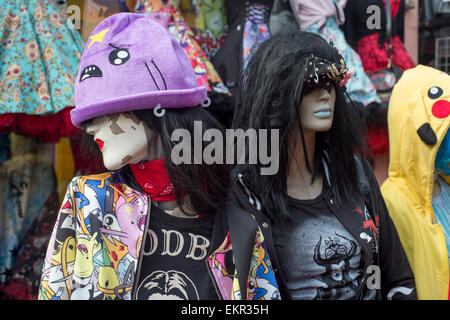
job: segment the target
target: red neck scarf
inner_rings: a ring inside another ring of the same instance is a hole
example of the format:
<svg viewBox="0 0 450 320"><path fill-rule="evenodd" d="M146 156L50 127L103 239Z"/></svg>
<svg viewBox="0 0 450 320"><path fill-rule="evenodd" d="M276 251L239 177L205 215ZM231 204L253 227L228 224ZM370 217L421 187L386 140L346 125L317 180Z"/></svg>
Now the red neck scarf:
<svg viewBox="0 0 450 320"><path fill-rule="evenodd" d="M159 201L172 201L177 199L174 186L170 181L163 159L154 160L145 162L141 162L137 164L130 164L131 171L135 179L144 191L149 194L152 200Z"/></svg>

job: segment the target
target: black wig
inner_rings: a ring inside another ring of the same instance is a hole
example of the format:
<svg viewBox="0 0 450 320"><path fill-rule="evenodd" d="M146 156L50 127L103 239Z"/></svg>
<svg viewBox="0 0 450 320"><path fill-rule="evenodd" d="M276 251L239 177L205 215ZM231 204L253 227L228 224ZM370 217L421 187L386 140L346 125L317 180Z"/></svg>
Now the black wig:
<svg viewBox="0 0 450 320"><path fill-rule="evenodd" d="M303 142L306 164L313 178L322 166L322 160L326 155L331 181L331 187L339 202L343 199L354 201L359 194L357 186L357 173L354 155L367 150L364 144L363 135L365 131L360 112L351 102L345 92L345 88L335 83L336 100L333 124L329 131L316 133L315 159L309 159L306 151L299 110L303 95L307 62L314 56L338 64L343 60L337 49L320 36L312 33L298 31L294 33L278 34L263 42L252 57L241 82L241 89L238 94L236 110L233 121L232 129L278 129L280 138L279 161L279 172L275 175L260 175L260 164L254 165L244 164L235 166L232 175L235 180L238 174L243 174L244 182L263 204L264 212L274 221L288 217L287 198L287 186L288 166L291 154L289 146L297 125Z"/></svg>

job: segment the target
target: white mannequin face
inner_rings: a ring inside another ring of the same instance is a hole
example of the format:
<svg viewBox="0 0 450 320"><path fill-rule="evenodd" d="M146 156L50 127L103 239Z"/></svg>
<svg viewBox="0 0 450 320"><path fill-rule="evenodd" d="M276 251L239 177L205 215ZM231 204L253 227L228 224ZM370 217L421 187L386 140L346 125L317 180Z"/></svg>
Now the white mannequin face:
<svg viewBox="0 0 450 320"><path fill-rule="evenodd" d="M148 149L149 139L153 138L148 136L149 134L153 136L155 133L147 128L141 120L140 120L132 113L121 113L106 115L96 118L87 126L86 131L88 134L93 135L94 141L98 144L103 156L103 160L105 167L109 170L117 170L128 164L133 164L148 158Z"/></svg>
<svg viewBox="0 0 450 320"><path fill-rule="evenodd" d="M304 132L327 132L332 127L336 98L336 93L334 87L329 93L327 90L318 88L309 93L304 95L300 107L301 122Z"/></svg>

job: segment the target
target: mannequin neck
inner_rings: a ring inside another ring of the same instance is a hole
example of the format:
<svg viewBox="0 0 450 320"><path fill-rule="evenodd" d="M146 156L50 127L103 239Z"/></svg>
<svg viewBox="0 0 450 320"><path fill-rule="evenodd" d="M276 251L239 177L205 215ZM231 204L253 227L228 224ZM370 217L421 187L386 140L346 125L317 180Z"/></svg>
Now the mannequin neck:
<svg viewBox="0 0 450 320"><path fill-rule="evenodd" d="M290 152L289 164L288 173L288 179L295 179L300 178L301 174L304 178L306 174L311 180L312 172L308 171L306 162L309 161L309 166L313 172L314 168L315 148L316 132L304 130L304 136L306 151L309 159L306 159L302 141L301 138L300 133L298 133L295 143L291 145Z"/></svg>
<svg viewBox="0 0 450 320"><path fill-rule="evenodd" d="M290 146L292 151L289 161L288 173L286 182L287 188L287 195L293 198L301 200L316 199L322 191L323 185L323 178L319 173L312 182L312 177L314 170L315 147L316 133L311 131L305 131L304 133L306 152L307 150L308 159L306 159L300 135L299 134L295 145ZM306 161L309 161L310 171L307 169Z"/></svg>

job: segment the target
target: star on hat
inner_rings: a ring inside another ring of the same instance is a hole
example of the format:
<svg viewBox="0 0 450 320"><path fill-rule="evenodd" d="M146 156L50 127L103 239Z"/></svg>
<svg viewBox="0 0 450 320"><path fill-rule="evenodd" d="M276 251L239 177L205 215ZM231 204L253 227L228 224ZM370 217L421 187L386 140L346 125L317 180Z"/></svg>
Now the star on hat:
<svg viewBox="0 0 450 320"><path fill-rule="evenodd" d="M96 42L102 43L104 37L109 30L110 29L105 29L100 32L94 35L90 36L91 41L88 47L88 49Z"/></svg>

